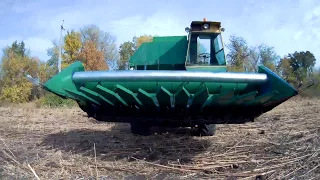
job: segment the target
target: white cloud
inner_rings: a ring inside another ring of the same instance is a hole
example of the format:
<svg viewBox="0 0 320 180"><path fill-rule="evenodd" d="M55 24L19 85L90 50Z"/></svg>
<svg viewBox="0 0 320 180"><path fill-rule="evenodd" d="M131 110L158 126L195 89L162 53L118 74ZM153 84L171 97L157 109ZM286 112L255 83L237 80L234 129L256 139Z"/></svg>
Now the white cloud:
<svg viewBox="0 0 320 180"><path fill-rule="evenodd" d="M310 50L316 57L318 67L320 64L320 50L319 52L320 45L320 33L319 29L320 25L320 1L315 0L291 1L285 0L277 3L272 2L264 7L260 9L255 5L248 7L244 14L240 15L234 20L227 21L226 28L226 35L234 34L246 38L248 42L248 44L253 45L264 43L274 47L277 52L280 56L286 55L295 51L303 51Z"/></svg>
<svg viewBox="0 0 320 180"><path fill-rule="evenodd" d="M74 3L67 1L51 1L45 4L37 0L18 4L10 2L10 8L5 8L8 3L4 5L0 3L0 7L7 10L11 9L12 13L9 17L14 18L11 22L12 27L22 27L13 33L6 31L6 34L0 31L0 48L10 44L15 40L19 41L24 40L26 44L30 48L33 55L38 55L42 59L47 59L46 53L46 49L52 46L50 42L54 39L59 40L61 22L65 20L64 26L67 30L74 29L78 29L86 25L95 24L103 30L111 33L116 36L118 45L123 42L132 40L133 36L137 36L147 34L163 36L182 35L186 35L184 28L190 25L191 21L196 20L201 20L204 16L209 20L218 21L222 21L222 25L226 30L223 37L226 43L230 35L234 34L246 38L249 45L257 45L263 43L274 46L279 55L283 56L296 50L309 50L314 53L318 61L317 65L320 65L320 0L304 0L263 1L254 0L240 1L231 1L221 2L218 7L211 5L211 1L202 1L202 6L194 5L194 1L161 1L150 2L145 0L133 1L120 0L116 1L81 0Z"/></svg>
<svg viewBox="0 0 320 180"><path fill-rule="evenodd" d="M6 39L0 39L0 46L1 48L5 48L6 46L11 45L15 40L22 39L18 37L10 37Z"/></svg>
<svg viewBox="0 0 320 180"><path fill-rule="evenodd" d="M27 49L28 47L31 51L31 55L34 56L38 57L42 60L45 61L49 59L49 57L47 55L47 49L50 47L52 47L52 41L48 39L39 37L31 37L24 40Z"/></svg>
<svg viewBox="0 0 320 180"><path fill-rule="evenodd" d="M133 36L147 35L166 36L186 35L184 28L189 24L184 24L182 20L174 13L158 12L148 17L142 16L144 15L129 16L119 20L115 20L111 22L109 26L112 27L112 31L117 34L118 42L128 41L132 40Z"/></svg>
<svg viewBox="0 0 320 180"><path fill-rule="evenodd" d="M43 38L37 37L31 37L25 40L25 43L28 47L29 45L31 50L32 48L32 51L39 52L43 52L47 50L52 44L51 42L52 42L51 40Z"/></svg>

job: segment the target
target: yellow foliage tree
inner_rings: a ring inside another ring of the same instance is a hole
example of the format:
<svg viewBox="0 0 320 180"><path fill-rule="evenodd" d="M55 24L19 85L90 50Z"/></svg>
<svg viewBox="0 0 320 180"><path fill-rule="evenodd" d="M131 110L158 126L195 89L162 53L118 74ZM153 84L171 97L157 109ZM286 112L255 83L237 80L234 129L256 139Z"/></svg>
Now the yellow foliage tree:
<svg viewBox="0 0 320 180"><path fill-rule="evenodd" d="M96 47L96 43L94 41L88 40L84 43L84 44L82 49L79 55L79 59L83 62L86 70L107 70L109 69L107 64L106 63L103 52L98 50Z"/></svg>
<svg viewBox="0 0 320 180"><path fill-rule="evenodd" d="M1 94L0 98L1 100L6 102L21 103L28 102L31 95L32 84L30 82L24 81L20 83L18 84L20 85L7 86L3 87L1 91Z"/></svg>
<svg viewBox="0 0 320 180"><path fill-rule="evenodd" d="M36 94L40 91L32 85L32 83L27 80L25 76L27 73L33 77L37 78L43 82L47 80L50 74L47 74L48 70L45 62L41 62L38 58L31 58L28 52L25 48L24 42L18 43L15 41L11 47L4 48L4 53L1 60L1 73L0 96L0 100L3 101L17 103L21 103L29 101L36 92Z"/></svg>
<svg viewBox="0 0 320 180"><path fill-rule="evenodd" d="M77 59L79 55L81 47L82 47L81 36L80 32L77 32L72 30L70 33L68 30L67 34L64 39L64 44L63 48L64 50L63 57L62 68L64 68L68 66L74 62L78 60Z"/></svg>
<svg viewBox="0 0 320 180"><path fill-rule="evenodd" d="M141 35L143 36L135 37L134 36L133 41L135 45L135 49L137 50L144 42L152 42L153 40L153 36L149 35Z"/></svg>
<svg viewBox="0 0 320 180"><path fill-rule="evenodd" d="M2 59L1 69L3 74L2 79L2 86L0 98L3 101L18 103L21 102L27 102L31 94L32 84L24 77L26 72L32 76L36 75L37 64L38 62L28 57L17 54L11 49L7 49L6 54Z"/></svg>

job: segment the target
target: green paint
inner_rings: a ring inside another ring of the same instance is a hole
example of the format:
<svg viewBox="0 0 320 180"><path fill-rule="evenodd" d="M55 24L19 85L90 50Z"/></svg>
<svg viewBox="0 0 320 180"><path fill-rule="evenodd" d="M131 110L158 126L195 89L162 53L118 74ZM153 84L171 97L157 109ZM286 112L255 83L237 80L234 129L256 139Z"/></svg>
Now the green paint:
<svg viewBox="0 0 320 180"><path fill-rule="evenodd" d="M187 44L188 44L186 36L179 36L177 37L160 37L154 38L153 42L143 43L132 57L130 58L129 63L133 66L140 66L144 67L147 64L147 69L151 69L148 66L151 66L152 69L158 69L158 64L163 65L184 65L187 51Z"/></svg>
<svg viewBox="0 0 320 180"><path fill-rule="evenodd" d="M178 82L155 82L151 78L149 82L109 82L105 81L101 82L73 82L72 77L74 72L84 71L84 67L80 62L76 62L66 68L46 82L43 87L47 90L65 98L69 98L88 105L93 104L105 108L112 106L116 108L120 106L130 108L132 104L137 106L143 110L160 108L160 110L179 107L188 110L187 105L191 105L190 108L200 114L204 108L211 110L218 108L231 108L238 106L252 108L263 106L274 103L275 101L291 97L297 94L297 90L291 86L277 75L267 68L263 66L259 66L259 73L265 73L268 77L268 82L264 84L246 83L193 82L184 81ZM187 53L188 43L187 36L158 37L154 37L152 42L143 43L130 59L130 65L142 71L146 66L146 70L175 70L198 71L223 72L227 72L224 50L219 39L220 34L216 32L205 32L191 31L190 47L190 51ZM197 41L194 40L199 37L208 38L212 41L210 49L211 55L210 64L196 64L197 54ZM188 61L186 63L186 56Z"/></svg>

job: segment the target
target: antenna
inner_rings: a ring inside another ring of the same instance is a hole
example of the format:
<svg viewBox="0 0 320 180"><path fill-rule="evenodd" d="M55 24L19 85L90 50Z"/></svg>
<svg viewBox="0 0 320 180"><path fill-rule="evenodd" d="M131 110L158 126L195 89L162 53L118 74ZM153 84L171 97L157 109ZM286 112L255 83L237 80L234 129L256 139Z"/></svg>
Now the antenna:
<svg viewBox="0 0 320 180"><path fill-rule="evenodd" d="M60 74L61 70L61 64L62 58L61 58L62 44L62 31L65 30L63 26L64 22L64 19L63 22L61 26L60 37L59 53L58 66L58 70Z"/></svg>

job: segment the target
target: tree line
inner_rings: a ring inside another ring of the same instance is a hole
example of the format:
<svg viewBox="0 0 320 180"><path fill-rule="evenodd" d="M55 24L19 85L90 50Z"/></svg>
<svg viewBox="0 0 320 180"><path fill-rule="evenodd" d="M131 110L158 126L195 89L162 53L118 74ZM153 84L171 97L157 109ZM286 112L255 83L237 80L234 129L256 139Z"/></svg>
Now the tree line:
<svg viewBox="0 0 320 180"><path fill-rule="evenodd" d="M234 35L230 37L229 42L226 46L230 51L227 55L228 66L230 71L241 71L258 72L258 65L263 65L270 69L274 72L279 75L293 86L297 87L307 82L316 79L320 69L315 69L316 59L314 55L309 51L296 51L288 54L281 57L275 52L274 47L268 46L263 44L256 46L249 46L246 41L243 37L238 37Z"/></svg>
<svg viewBox="0 0 320 180"><path fill-rule="evenodd" d="M89 25L79 29L67 31L63 38L62 50L61 54L62 60L62 69L76 61L81 61L84 65L86 70L103 70L116 69L121 70L128 69L128 62L130 58L140 46L142 43L152 41L153 35L144 35L137 37L133 37L132 41L123 42L117 50L116 37L109 33L102 30L97 25ZM33 57L23 41L19 42L15 41L10 45L4 48L0 64L0 101L5 102L21 103L35 100L45 96L46 92L32 85L24 76L28 74L37 79L42 83L46 81L51 77L58 72L59 42L55 40L52 43L52 47L48 47L47 53L50 58L41 60L37 57ZM309 51L293 52L281 57L275 52L274 48L263 44L256 46L249 46L244 38L233 35L229 38L229 42L225 46L229 51L226 56L229 71L244 72L242 71L253 72L257 72L259 65L264 65L279 75L291 84L296 87L313 79L319 79L319 69L315 69L316 57ZM319 87L313 88L313 94L319 94Z"/></svg>

